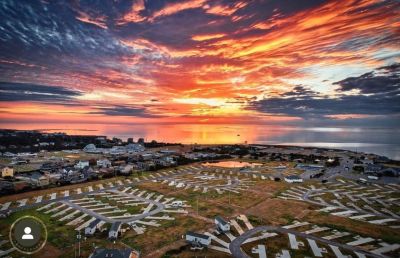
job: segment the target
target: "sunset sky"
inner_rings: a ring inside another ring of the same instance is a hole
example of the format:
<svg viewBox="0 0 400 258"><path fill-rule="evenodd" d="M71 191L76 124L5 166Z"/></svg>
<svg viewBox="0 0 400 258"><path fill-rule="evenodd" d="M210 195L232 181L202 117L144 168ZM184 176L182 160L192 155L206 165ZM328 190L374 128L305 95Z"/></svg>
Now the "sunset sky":
<svg viewBox="0 0 400 258"><path fill-rule="evenodd" d="M261 0L239 1L217 0L187 0L177 1L151 0L124 1L120 0L100 1L2 0L0 6L0 124L51 123L133 123L278 124L336 123L345 124L375 124L399 127L400 117L400 1L354 0L322 1L318 0Z"/></svg>

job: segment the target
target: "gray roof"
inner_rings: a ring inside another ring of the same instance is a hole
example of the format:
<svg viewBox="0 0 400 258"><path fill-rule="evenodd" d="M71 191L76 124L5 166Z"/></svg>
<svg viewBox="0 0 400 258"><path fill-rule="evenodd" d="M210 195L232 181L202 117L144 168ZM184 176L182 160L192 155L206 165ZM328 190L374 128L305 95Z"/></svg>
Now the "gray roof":
<svg viewBox="0 0 400 258"><path fill-rule="evenodd" d="M117 222L113 223L110 229L110 231L114 231L118 232L121 226L121 222Z"/></svg>
<svg viewBox="0 0 400 258"><path fill-rule="evenodd" d="M38 172L33 172L29 177L33 179L36 179L37 180L41 178L42 176L43 178L43 174L42 174Z"/></svg>
<svg viewBox="0 0 400 258"><path fill-rule="evenodd" d="M222 217L218 216L217 215L215 219L219 222L219 223L223 225L227 225L229 223L225 221Z"/></svg>
<svg viewBox="0 0 400 258"><path fill-rule="evenodd" d="M207 239L210 239L210 237L206 235L197 233L195 232L189 231L185 234L188 235L199 238L205 239L209 240Z"/></svg>
<svg viewBox="0 0 400 258"><path fill-rule="evenodd" d="M383 169L384 167L383 165L377 164L368 164L366 168L366 170L373 171L377 172Z"/></svg>
<svg viewBox="0 0 400 258"><path fill-rule="evenodd" d="M97 224L101 222L101 220L99 219L97 219L93 221L88 225L89 228L93 228L97 226Z"/></svg>
<svg viewBox="0 0 400 258"><path fill-rule="evenodd" d="M301 179L299 176L295 175L288 175L290 176L286 176L285 178L291 180L296 180Z"/></svg>

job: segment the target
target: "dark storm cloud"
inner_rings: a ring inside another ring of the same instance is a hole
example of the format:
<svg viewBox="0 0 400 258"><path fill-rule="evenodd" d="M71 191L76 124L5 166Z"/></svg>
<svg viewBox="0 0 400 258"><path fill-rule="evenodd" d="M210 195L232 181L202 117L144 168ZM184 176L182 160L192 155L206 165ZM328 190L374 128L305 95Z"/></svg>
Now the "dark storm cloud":
<svg viewBox="0 0 400 258"><path fill-rule="evenodd" d="M108 31L80 21L75 18L80 14L73 7L62 1L58 2L24 1L6 1L1 2L0 14L3 20L7 22L1 22L0 31L0 39L2 43L2 50L13 49L18 54L27 53L33 56L42 55L50 56L56 54L65 53L71 55L84 55L93 54L105 56L110 55L121 55L129 53L129 50L120 44ZM6 54L3 50L1 54Z"/></svg>
<svg viewBox="0 0 400 258"><path fill-rule="evenodd" d="M3 63L0 67L0 79L12 81L12 77L19 76L30 77L34 80L45 71L46 76L51 74L62 78L74 74L89 77L100 70L113 69L120 69L120 60L126 56L144 55L141 50L124 45L119 38L114 35L112 30L105 29L94 24L78 20L79 17L85 17L92 14L95 20L98 16L106 26L108 21L107 15L106 8L90 12L89 6L78 6L75 2L61 1L10 1L6 0L0 2L0 60L4 60L8 63ZM20 66L15 70L15 63L29 63L30 67ZM115 14L119 10L114 10Z"/></svg>
<svg viewBox="0 0 400 258"><path fill-rule="evenodd" d="M299 97L304 96L316 96L318 93L309 89L308 89L301 85L297 85L299 86L294 87L292 91L281 94L281 96L286 97L295 96Z"/></svg>
<svg viewBox="0 0 400 258"><path fill-rule="evenodd" d="M378 68L377 71L369 72L357 77L350 77L340 81L332 83L340 86L340 91L359 90L363 94L369 94L390 93L394 94L399 93L400 85L400 63L396 63L391 65Z"/></svg>
<svg viewBox="0 0 400 258"><path fill-rule="evenodd" d="M329 115L344 114L384 115L390 115L400 113L400 96L386 96L382 97L372 96L342 96L338 98L318 98L306 97L302 98L292 97L283 99L281 98L270 98L251 103L251 109L253 109L270 114L297 116L306 118L313 117L320 117Z"/></svg>
<svg viewBox="0 0 400 258"><path fill-rule="evenodd" d="M270 114L281 115L297 116L305 118L318 117L341 114L383 115L393 115L400 114L400 96L399 92L400 88L399 73L400 68L399 64L392 64L392 65L379 68L375 71L364 74L358 77L350 77L338 82L333 83L342 87L337 90L342 94L337 97L328 97L322 96L313 91L307 89L302 86L296 86L292 91L284 93L279 97L268 98L258 101L252 102L248 108ZM355 95L343 94L357 88L363 94Z"/></svg>
<svg viewBox="0 0 400 258"><path fill-rule="evenodd" d="M76 91L62 87L58 86L52 86L20 83L4 82L0 82L0 101L35 101L56 103L63 102L68 102L74 98L81 95L80 91Z"/></svg>
<svg viewBox="0 0 400 258"><path fill-rule="evenodd" d="M100 114L112 116L126 116L139 117L150 118L159 117L156 115L150 114L146 108L142 107L134 107L126 106L118 105L120 106L105 107L97 108L98 110L99 111L91 112L91 114Z"/></svg>

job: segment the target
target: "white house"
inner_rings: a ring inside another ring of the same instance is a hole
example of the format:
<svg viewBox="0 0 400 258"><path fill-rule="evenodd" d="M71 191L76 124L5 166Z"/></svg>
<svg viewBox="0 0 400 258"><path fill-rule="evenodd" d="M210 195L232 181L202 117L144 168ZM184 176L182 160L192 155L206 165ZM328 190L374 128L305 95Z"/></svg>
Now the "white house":
<svg viewBox="0 0 400 258"><path fill-rule="evenodd" d="M230 231L230 224L221 217L220 216L216 216L218 217L215 217L215 223L217 227L217 229L223 232L227 232Z"/></svg>
<svg viewBox="0 0 400 258"><path fill-rule="evenodd" d="M101 159L97 161L97 166L100 167L106 168L111 166L111 164L110 160L106 159Z"/></svg>
<svg viewBox="0 0 400 258"><path fill-rule="evenodd" d="M286 182L291 183L301 183L303 182L303 178L302 180L299 176L295 175L288 175L290 176L286 176L284 179Z"/></svg>
<svg viewBox="0 0 400 258"><path fill-rule="evenodd" d="M109 231L108 238L112 240L114 240L118 238L118 234L120 230L121 226L121 222L116 222L114 223L113 223Z"/></svg>
<svg viewBox="0 0 400 258"><path fill-rule="evenodd" d="M188 243L195 244L199 244L203 246L207 246L211 244L211 237L206 235L193 232L189 231L186 234L185 238Z"/></svg>
<svg viewBox="0 0 400 258"><path fill-rule="evenodd" d="M114 146L110 149L109 153L113 155L121 155L126 154L127 151L125 146Z"/></svg>
<svg viewBox="0 0 400 258"><path fill-rule="evenodd" d="M142 155L141 153L141 158L142 156L143 160L147 161L145 160L151 160L154 156L154 154L152 153L143 153Z"/></svg>
<svg viewBox="0 0 400 258"><path fill-rule="evenodd" d="M79 161L75 166L76 168L81 169L86 168L84 167L89 167L89 161Z"/></svg>
<svg viewBox="0 0 400 258"><path fill-rule="evenodd" d="M86 145L83 149L84 152L93 153L97 151L95 150L97 150L95 145L93 144L90 144Z"/></svg>
<svg viewBox="0 0 400 258"><path fill-rule="evenodd" d="M370 165L374 164L374 161L370 159L365 159L360 161L363 163L361 164L366 165Z"/></svg>
<svg viewBox="0 0 400 258"><path fill-rule="evenodd" d="M165 149L158 151L163 154L172 155L178 153L174 150Z"/></svg>
<svg viewBox="0 0 400 258"><path fill-rule="evenodd" d="M85 228L85 235L90 236L94 235L95 232L98 226L98 224L102 221L99 219L97 219L93 221Z"/></svg>
<svg viewBox="0 0 400 258"><path fill-rule="evenodd" d="M123 165L119 167L120 171L120 173L124 175L128 175L132 173L134 166L130 164L126 165Z"/></svg>
<svg viewBox="0 0 400 258"><path fill-rule="evenodd" d="M139 144L129 143L131 144L126 145L126 149L128 153L130 153L141 152L145 150L145 147L143 145Z"/></svg>

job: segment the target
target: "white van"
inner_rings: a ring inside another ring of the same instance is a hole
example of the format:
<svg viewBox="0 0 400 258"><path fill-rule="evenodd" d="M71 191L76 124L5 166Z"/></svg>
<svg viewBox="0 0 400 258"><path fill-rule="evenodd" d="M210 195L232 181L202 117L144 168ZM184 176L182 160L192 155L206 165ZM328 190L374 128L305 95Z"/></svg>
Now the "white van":
<svg viewBox="0 0 400 258"><path fill-rule="evenodd" d="M368 179L373 180L379 180L379 177L375 176L367 176Z"/></svg>

